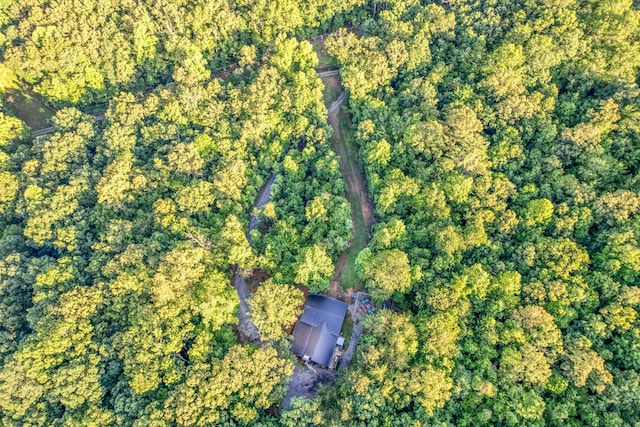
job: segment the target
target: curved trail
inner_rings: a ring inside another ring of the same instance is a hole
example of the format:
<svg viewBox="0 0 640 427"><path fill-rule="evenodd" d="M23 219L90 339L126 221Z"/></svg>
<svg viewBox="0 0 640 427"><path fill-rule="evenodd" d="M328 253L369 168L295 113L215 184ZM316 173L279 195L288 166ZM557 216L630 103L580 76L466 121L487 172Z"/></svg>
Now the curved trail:
<svg viewBox="0 0 640 427"><path fill-rule="evenodd" d="M337 113L337 112L344 102L346 98L346 92L342 92L337 99L333 101L328 109L327 114L330 115ZM339 129L334 129L334 132L339 131Z"/></svg>
<svg viewBox="0 0 640 427"><path fill-rule="evenodd" d="M236 269L232 281L234 287L238 295L240 302L240 307L238 313L238 332L243 340L251 342L260 342L259 331L252 321L250 314L250 309L247 300L250 296L249 287L240 269ZM275 180L275 175L272 175L267 182L259 195L255 205L255 209L261 209L268 202L271 195L271 188ZM260 221L257 215L252 215L246 236L251 246L252 244L250 234L252 230L255 230Z"/></svg>
<svg viewBox="0 0 640 427"><path fill-rule="evenodd" d="M258 329L253 323L250 314L250 308L247 301L250 296L249 287L240 269L237 269L234 274L232 282L240 301L240 307L238 313L238 332L243 340L251 342L259 342L260 338ZM255 205L255 209L262 209L269 200L271 193L271 188L275 180L275 175L272 175L267 182L259 195ZM334 100L328 110L328 116L336 115L346 98L346 93L342 92L338 98ZM246 236L251 246L253 243L250 236L251 231L255 230L259 222L259 217L253 214L250 221ZM334 128L334 132L339 132L339 129ZM335 75L333 70L330 75Z"/></svg>
<svg viewBox="0 0 640 427"><path fill-rule="evenodd" d="M276 176L272 175L267 182L259 194L258 199L255 205L255 209L262 209L266 204L268 202L271 195L271 188L275 180ZM257 215L253 215L250 220L249 227L247 233L247 239L251 245L252 243L250 236L250 232L256 228L259 222L259 218Z"/></svg>

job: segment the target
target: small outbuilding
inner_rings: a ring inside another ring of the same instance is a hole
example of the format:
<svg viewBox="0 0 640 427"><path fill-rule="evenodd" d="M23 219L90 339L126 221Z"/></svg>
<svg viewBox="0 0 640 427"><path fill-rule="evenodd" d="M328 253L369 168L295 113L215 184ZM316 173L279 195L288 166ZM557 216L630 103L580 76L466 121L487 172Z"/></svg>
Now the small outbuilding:
<svg viewBox="0 0 640 427"><path fill-rule="evenodd" d="M310 360L327 368L335 365L331 360L338 341L348 306L347 304L323 295L310 295L305 304L302 314L293 331L292 352L304 360Z"/></svg>

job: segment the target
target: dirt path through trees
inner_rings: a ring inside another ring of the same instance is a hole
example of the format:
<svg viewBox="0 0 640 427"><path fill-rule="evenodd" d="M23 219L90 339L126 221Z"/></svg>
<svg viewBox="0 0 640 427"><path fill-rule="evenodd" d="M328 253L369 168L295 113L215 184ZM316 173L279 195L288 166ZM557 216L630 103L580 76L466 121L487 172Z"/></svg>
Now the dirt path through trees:
<svg viewBox="0 0 640 427"><path fill-rule="evenodd" d="M240 269L237 269L233 277L233 285L237 292L240 302L240 307L237 314L239 322L238 327L238 332L242 339L249 342L260 342L259 332L252 320L250 314L250 309L247 301L250 296L249 287ZM275 175L272 175L260 192L254 208L259 209L263 208L270 198L272 185L275 179ZM251 231L257 227L259 220L258 216L252 215L246 236L250 244L252 243L250 236Z"/></svg>
<svg viewBox="0 0 640 427"><path fill-rule="evenodd" d="M337 108L328 115L328 121L334 130L332 140L334 151L340 158L340 165L347 188L347 192L356 196L359 202L360 213L364 220L365 225L368 229L372 223L374 210L372 202L368 195L366 188L364 174L356 158L354 158L354 147L348 147L343 132L343 128L350 128L350 123L344 123L349 120L345 112Z"/></svg>
<svg viewBox="0 0 640 427"><path fill-rule="evenodd" d="M346 195L351 207L351 212L353 227L351 246L345 250L336 263L336 268L330 294L337 294L339 290L356 289L361 287L360 283L355 272L355 260L358 254L365 246L368 240L374 212L372 203L368 195L365 182L364 174L358 162L349 117L342 107L347 95L342 88L339 75L320 76L325 85L325 103L328 107L328 122L333 129L332 140L332 148L339 157L340 168L346 188Z"/></svg>

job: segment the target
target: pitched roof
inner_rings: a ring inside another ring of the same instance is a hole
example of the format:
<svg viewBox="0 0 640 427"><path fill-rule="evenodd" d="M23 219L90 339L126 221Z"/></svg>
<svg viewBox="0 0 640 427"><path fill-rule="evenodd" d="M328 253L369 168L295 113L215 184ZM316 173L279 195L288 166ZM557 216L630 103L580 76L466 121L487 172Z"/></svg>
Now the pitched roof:
<svg viewBox="0 0 640 427"><path fill-rule="evenodd" d="M348 306L344 303L322 295L310 295L305 305L303 313L293 330L292 352L300 357L307 356L313 361L325 366L329 366L332 354L341 329Z"/></svg>

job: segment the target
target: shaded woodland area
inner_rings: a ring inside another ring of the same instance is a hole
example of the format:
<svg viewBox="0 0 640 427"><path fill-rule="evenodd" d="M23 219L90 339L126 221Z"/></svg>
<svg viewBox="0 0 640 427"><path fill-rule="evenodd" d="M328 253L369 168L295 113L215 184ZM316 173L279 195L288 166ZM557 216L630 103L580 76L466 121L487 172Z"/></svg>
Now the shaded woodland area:
<svg viewBox="0 0 640 427"><path fill-rule="evenodd" d="M0 424L44 426L494 426L636 426L640 418L640 210L640 12L631 0L490 1L228 0L96 2L8 0L0 4L0 86L4 93L0 113ZM298 316L303 293L328 291L337 260L352 239L351 211L331 137L312 38L328 33L324 45L339 71L347 97L348 125L375 209L371 239L355 260L358 276L376 302L393 301L394 311L384 309L362 320L364 331L351 366L313 399L294 398L288 411L279 408L295 364L286 332ZM241 343L236 328L239 301L230 281L235 270L267 272L249 304L265 342ZM256 194L272 174L277 177L250 246L245 235ZM14 104L36 99L51 118L27 118ZM26 122L54 124L55 132L35 138ZM105 120L95 120L93 112L105 110Z"/></svg>

